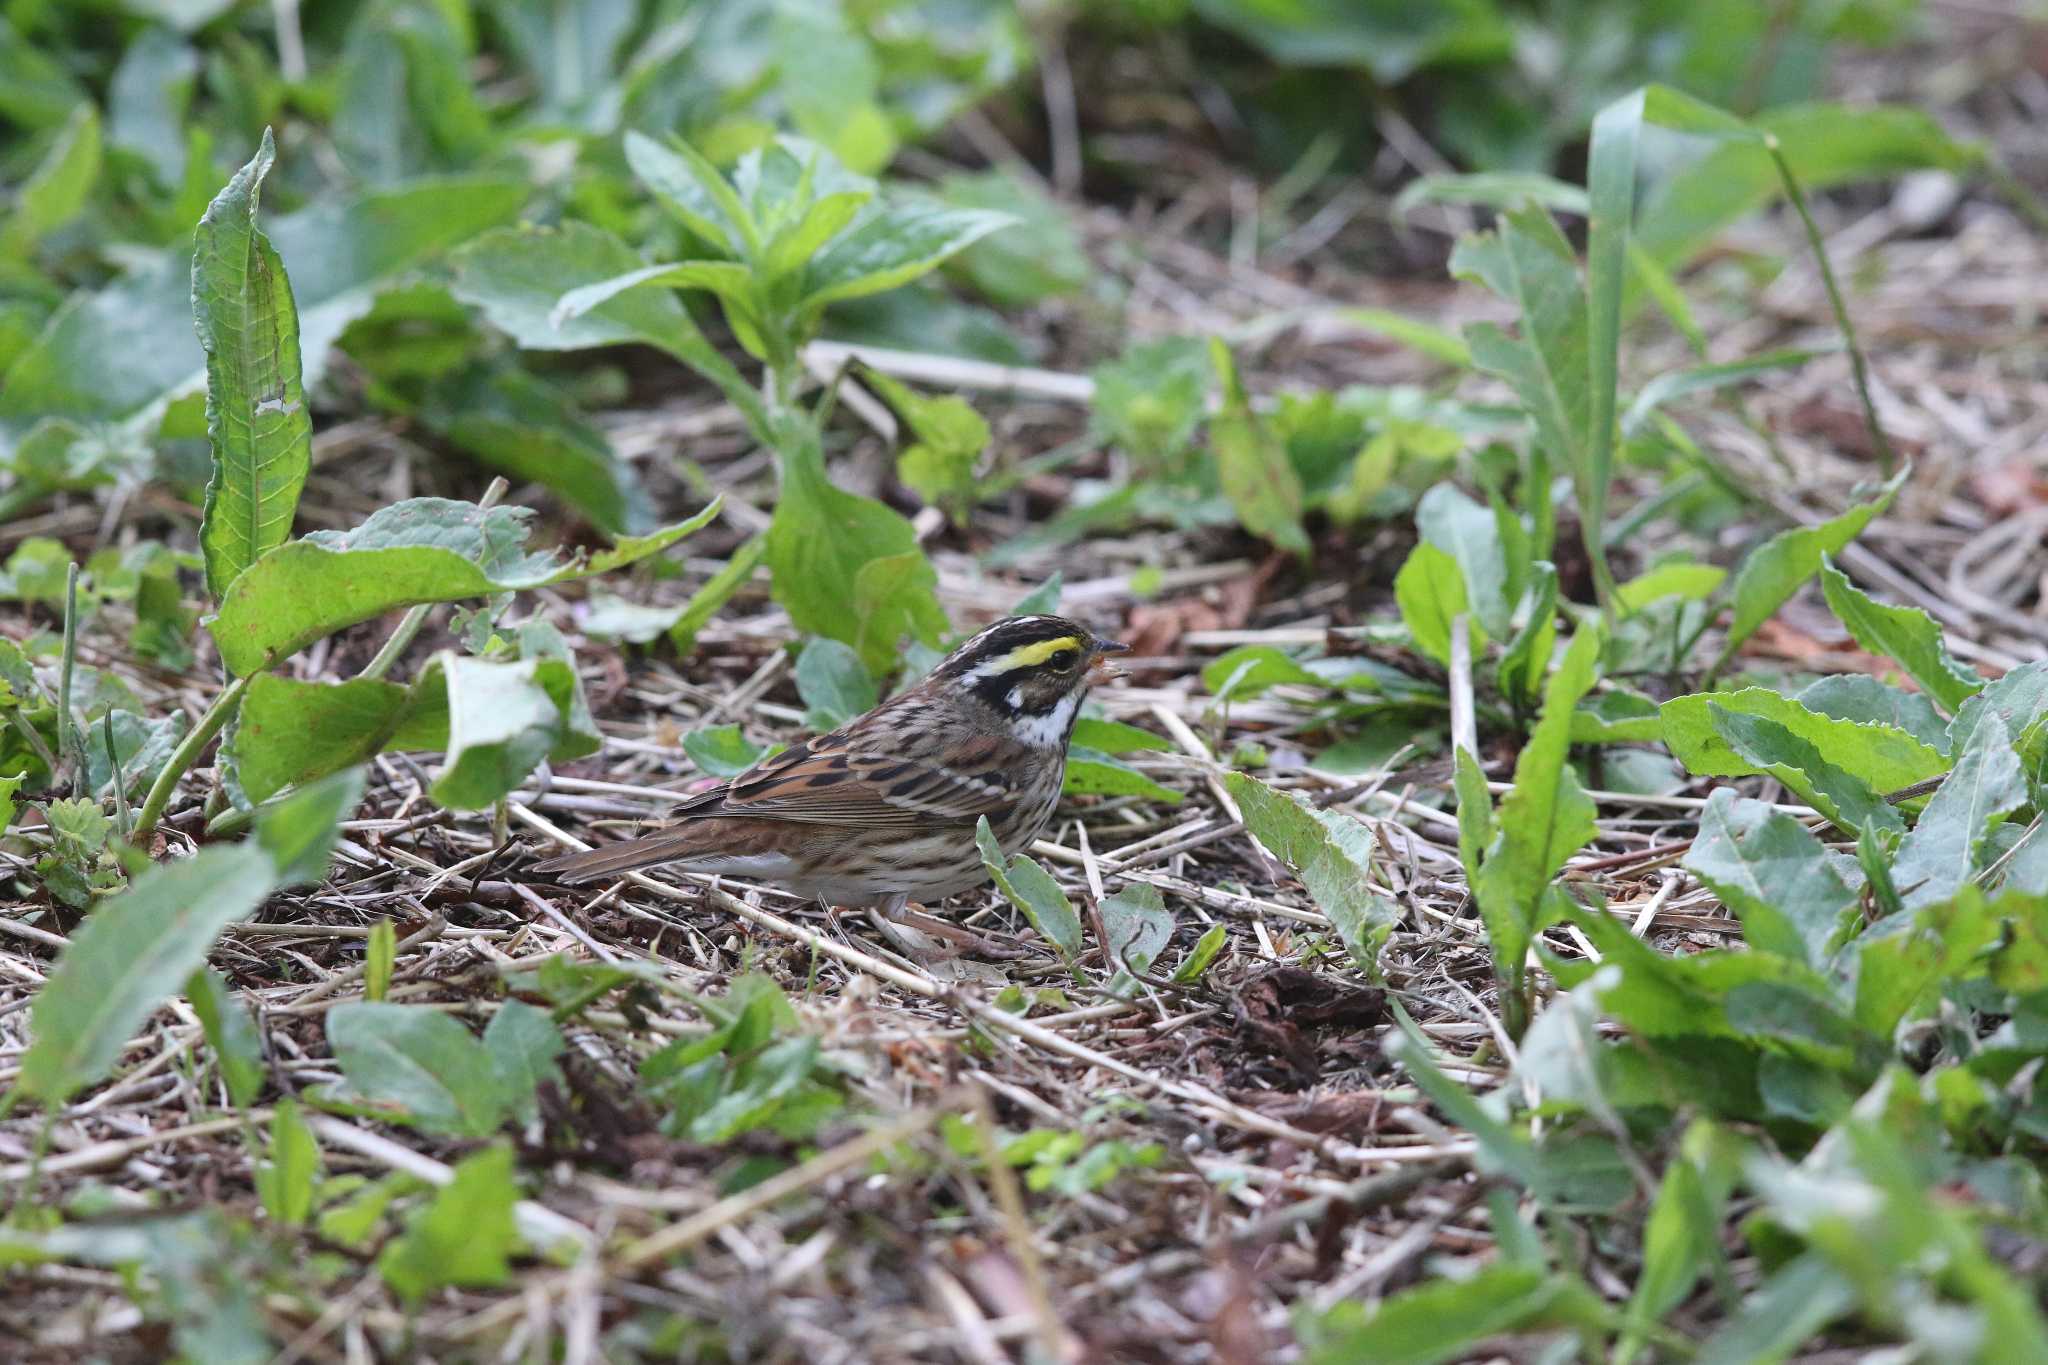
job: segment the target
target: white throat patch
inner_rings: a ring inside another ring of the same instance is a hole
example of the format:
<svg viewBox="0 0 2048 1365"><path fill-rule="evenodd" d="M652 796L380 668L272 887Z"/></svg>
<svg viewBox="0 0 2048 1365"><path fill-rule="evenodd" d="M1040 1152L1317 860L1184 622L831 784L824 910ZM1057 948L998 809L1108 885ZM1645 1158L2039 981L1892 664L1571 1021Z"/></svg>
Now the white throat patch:
<svg viewBox="0 0 2048 1365"><path fill-rule="evenodd" d="M1064 740L1080 699L1078 695L1070 694L1061 699L1052 710L1042 715L1021 717L1015 720L1013 733L1019 741L1031 747L1050 748L1059 746Z"/></svg>

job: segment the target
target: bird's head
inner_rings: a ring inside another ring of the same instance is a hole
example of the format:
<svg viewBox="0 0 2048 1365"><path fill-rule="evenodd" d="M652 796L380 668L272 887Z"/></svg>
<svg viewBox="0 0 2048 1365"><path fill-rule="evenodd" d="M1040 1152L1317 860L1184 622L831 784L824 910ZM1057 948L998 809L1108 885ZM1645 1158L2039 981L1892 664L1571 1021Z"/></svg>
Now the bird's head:
<svg viewBox="0 0 2048 1365"><path fill-rule="evenodd" d="M1112 674L1106 657L1127 650L1127 645L1097 637L1076 622L1052 614L1006 618L982 630L949 655L932 674L934 684L964 688L1011 723L1020 737L1031 743L1064 744L1080 702L1091 683Z"/></svg>

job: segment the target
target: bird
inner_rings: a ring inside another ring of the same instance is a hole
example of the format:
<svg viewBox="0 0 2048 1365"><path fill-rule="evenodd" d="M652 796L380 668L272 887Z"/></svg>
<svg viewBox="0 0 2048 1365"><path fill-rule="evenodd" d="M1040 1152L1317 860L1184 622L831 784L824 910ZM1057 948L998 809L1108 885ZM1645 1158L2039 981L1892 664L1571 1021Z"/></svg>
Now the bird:
<svg viewBox="0 0 2048 1365"><path fill-rule="evenodd" d="M978 821L984 817L1006 856L1027 847L1048 823L1061 792L1068 748L1081 703L1094 682L1116 674L1106 659L1129 648L1058 615L1034 614L998 620L959 645L922 680L841 727L765 758L719 787L682 802L669 829L536 863L530 872L573 885L655 866L758 880L834 907L871 909L893 918L913 901L923 905L972 888L988 878L977 842Z"/></svg>

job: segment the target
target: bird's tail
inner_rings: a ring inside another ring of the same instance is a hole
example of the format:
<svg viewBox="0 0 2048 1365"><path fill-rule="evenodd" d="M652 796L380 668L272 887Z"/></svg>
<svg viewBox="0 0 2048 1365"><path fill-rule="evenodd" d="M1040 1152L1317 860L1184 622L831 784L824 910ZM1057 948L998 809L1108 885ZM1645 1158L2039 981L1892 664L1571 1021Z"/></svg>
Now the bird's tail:
<svg viewBox="0 0 2048 1365"><path fill-rule="evenodd" d="M692 835L670 831L629 839L590 850L551 858L534 865L529 871L569 884L578 884L691 857L702 852L698 839Z"/></svg>

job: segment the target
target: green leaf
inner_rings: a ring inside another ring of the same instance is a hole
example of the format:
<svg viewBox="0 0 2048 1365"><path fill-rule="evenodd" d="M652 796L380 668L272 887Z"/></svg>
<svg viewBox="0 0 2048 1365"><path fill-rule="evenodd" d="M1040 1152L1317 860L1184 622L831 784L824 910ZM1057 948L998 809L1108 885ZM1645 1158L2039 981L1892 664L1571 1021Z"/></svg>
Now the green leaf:
<svg viewBox="0 0 2048 1365"><path fill-rule="evenodd" d="M834 730L875 707L880 700L873 676L852 648L835 639L817 638L806 643L793 669L798 695L807 707L805 723L816 730Z"/></svg>
<svg viewBox="0 0 2048 1365"><path fill-rule="evenodd" d="M1216 923L1206 931L1173 973L1172 980L1177 983L1186 983L1198 980L1208 968L1228 938L1226 926Z"/></svg>
<svg viewBox="0 0 2048 1365"><path fill-rule="evenodd" d="M1017 221L1008 214L984 210L952 208L933 202L913 200L867 207L848 229L811 259L804 274L800 307L811 312L833 302L861 297L898 287L925 274L976 241Z"/></svg>
<svg viewBox="0 0 2048 1365"><path fill-rule="evenodd" d="M734 255L757 250L759 245L752 217L715 166L686 144L666 145L638 131L628 129L623 141L627 161L636 178L693 233L718 249Z"/></svg>
<svg viewBox="0 0 2048 1365"><path fill-rule="evenodd" d="M1982 852L1994 826L2028 802L2027 788L2015 746L2001 718L1990 713L1975 727L1968 745L1958 757L1956 765L1926 805L1915 827L1900 843L1891 875L1907 909L1916 909L1953 896L1980 868Z"/></svg>
<svg viewBox="0 0 2048 1365"><path fill-rule="evenodd" d="M766 535L756 534L741 544L722 568L692 595L675 621L667 628L671 642L679 656L686 656L694 646L697 634L749 580L765 556L767 548Z"/></svg>
<svg viewBox="0 0 2048 1365"><path fill-rule="evenodd" d="M1254 697L1276 686L1291 685L1324 689L1328 683L1277 647L1266 645L1237 646L1203 667L1202 676L1203 683L1221 702L1233 699Z"/></svg>
<svg viewBox="0 0 2048 1365"><path fill-rule="evenodd" d="M1070 743L1062 790L1067 794L1092 795L1134 795L1171 805L1177 804L1185 798L1183 793L1164 786L1149 776L1100 752L1078 744Z"/></svg>
<svg viewBox="0 0 2048 1365"><path fill-rule="evenodd" d="M1732 711L1710 702L1707 715L1719 739L1745 762L1783 782L1800 800L1815 808L1843 831L1859 830L1867 825L1902 832L1904 818L1858 777L1829 761L1813 744L1770 717Z"/></svg>
<svg viewBox="0 0 2048 1365"><path fill-rule="evenodd" d="M1492 846L1496 831L1496 815L1489 785L1479 762L1469 749L1460 743L1454 751L1453 775L1460 858L1469 885L1478 880L1486 851Z"/></svg>
<svg viewBox="0 0 2048 1365"><path fill-rule="evenodd" d="M1450 270L1458 278L1482 283L1518 308L1522 335L1513 339L1492 323L1471 324L1465 334L1477 367L1508 382L1535 423L1538 440L1553 462L1570 472L1577 490L1589 544L1597 561L1604 565L1603 518L1607 471L1590 430L1593 414L1588 306L1572 248L1544 209L1525 207L1505 214L1497 232L1462 237L1453 251ZM1602 409L1612 421L1611 392Z"/></svg>
<svg viewBox="0 0 2048 1365"><path fill-rule="evenodd" d="M1745 1298L1738 1309L1704 1345L1694 1365L1746 1365L1789 1358L1831 1322L1850 1312L1858 1301L1855 1286L1817 1253L1808 1252L1785 1264Z"/></svg>
<svg viewBox="0 0 2048 1365"><path fill-rule="evenodd" d="M1736 753L1715 727L1709 709L1713 705L1732 712L1768 718L1811 745L1819 755L1879 793L1890 793L1946 771L1948 762L1941 752L1894 725L1838 719L1812 711L1797 701L1761 687L1726 693L1696 693L1665 701L1660 711L1665 741L1688 770L1698 775L1739 776L1764 771L1760 766Z"/></svg>
<svg viewBox="0 0 2048 1365"><path fill-rule="evenodd" d="M573 664L557 658L528 658L513 662L497 662L444 652L437 661L445 681L448 722L447 762L428 792L437 803L453 809L484 809L520 785L544 758L559 762L596 753L601 747L601 736L577 721L580 687Z"/></svg>
<svg viewBox="0 0 2048 1365"><path fill-rule="evenodd" d="M1949 725L1925 695L1887 684L1865 674L1841 674L1822 677L1796 694L1795 701L1810 711L1846 721L1881 724L1902 730L1927 746L1943 753L1950 752Z"/></svg>
<svg viewBox="0 0 2048 1365"><path fill-rule="evenodd" d="M1441 664L1449 665L1452 621L1468 609L1467 592L1462 572L1453 557L1427 541L1418 543L1395 576L1394 588L1397 604L1417 650ZM1484 632L1475 620L1470 625L1475 655L1484 642Z"/></svg>
<svg viewBox="0 0 2048 1365"><path fill-rule="evenodd" d="M1796 820L1772 810L1768 804L1742 797L1725 787L1714 790L1701 816L1699 830L1683 866L1709 888L1742 922L1745 940L1756 950L1778 954L1813 965L1825 960L1831 941L1860 902L1855 891L1844 882L1819 841Z"/></svg>
<svg viewBox="0 0 2048 1365"><path fill-rule="evenodd" d="M1547 685L1541 714L1517 760L1512 787L1502 800L1493 824L1494 832L1473 887L1492 945L1496 966L1507 979L1522 963L1530 943L1548 915L1546 892L1565 860L1597 834L1595 807L1572 775L1567 763L1574 706L1592 684L1602 642L1598 629L1579 628Z"/></svg>
<svg viewBox="0 0 2048 1365"><path fill-rule="evenodd" d="M1083 948L1080 918L1055 878L1027 854L1005 855L984 815L977 822L976 838L983 864L1005 898L1029 920L1035 930L1058 950L1070 964Z"/></svg>
<svg viewBox="0 0 2048 1365"><path fill-rule="evenodd" d="M1906 912L1911 922L1886 932L1867 934L1858 941L1853 1014L1856 1023L1879 1038L1891 1039L1899 1025L1928 994L1959 975L2001 938L2001 913L1973 886L1965 886L1956 897Z"/></svg>
<svg viewBox="0 0 2048 1365"><path fill-rule="evenodd" d="M1368 331L1383 335L1456 369L1469 369L1473 365L1470 350L1458 336L1431 323L1381 308L1359 307L1336 310L1336 316Z"/></svg>
<svg viewBox="0 0 2048 1365"><path fill-rule="evenodd" d="M1106 753L1127 753L1137 751L1174 752L1174 744L1164 737L1138 727L1118 722L1084 716L1076 719L1070 739L1071 744Z"/></svg>
<svg viewBox="0 0 2048 1365"><path fill-rule="evenodd" d="M351 768L300 788L285 799L264 807L257 817L256 841L274 860L279 885L316 884L325 879L329 860L338 837L338 824L352 813L361 800L364 782L362 770Z"/></svg>
<svg viewBox="0 0 2048 1365"><path fill-rule="evenodd" d="M185 993L200 1021L232 1104L245 1109L260 1094L265 1078L261 1038L249 1013L221 975L204 965L186 981Z"/></svg>
<svg viewBox="0 0 2048 1365"><path fill-rule="evenodd" d="M1502 692L1517 705L1534 705L1539 697L1546 672L1555 653L1558 582L1555 566L1543 559L1530 564L1530 584L1515 612L1522 622L1509 638L1496 667L1496 681Z"/></svg>
<svg viewBox="0 0 2048 1365"><path fill-rule="evenodd" d="M431 1292L450 1286L492 1288L510 1282L509 1255L521 1245L513 1212L518 1196L512 1148L500 1142L458 1162L450 1182L436 1192L428 1205L410 1219L405 1232L384 1248L377 1261L378 1272L409 1306L417 1308Z"/></svg>
<svg viewBox="0 0 2048 1365"><path fill-rule="evenodd" d="M31 1017L32 1043L22 1063L19 1085L23 1093L52 1107L106 1076L123 1047L154 1010L187 982L227 923L248 916L269 893L276 879L271 857L255 846L210 846L190 858L150 868L126 892L99 905L71 939L44 986L37 993Z"/></svg>
<svg viewBox="0 0 2048 1365"><path fill-rule="evenodd" d="M472 504L422 497L383 508L349 533L319 532L273 549L234 580L209 628L226 664L240 675L266 668L325 635L401 606L460 600L569 581L615 569L661 552L717 516L717 501L686 521L645 536L622 538L611 550L566 564L523 550L525 511L511 508L480 509Z"/></svg>
<svg viewBox="0 0 2048 1365"><path fill-rule="evenodd" d="M1859 535L1869 522L1886 509L1911 471L1903 468L1869 499L1820 524L1782 531L1746 556L1737 572L1732 591L1733 614L1720 658L1725 660L1820 568L1823 558L1839 552Z"/></svg>
<svg viewBox="0 0 2048 1365"><path fill-rule="evenodd" d="M699 770L708 775L723 778L734 777L750 768L770 751L768 745L756 744L746 738L740 726L731 724L701 728L687 733L680 740L685 753Z"/></svg>
<svg viewBox="0 0 2048 1365"><path fill-rule="evenodd" d="M1243 813L1246 829L1290 867L1321 911L1331 920L1353 961L1373 979L1379 977L1379 954L1402 913L1396 904L1371 890L1373 835L1363 823L1342 813L1311 808L1298 798L1242 773L1225 773L1224 784Z"/></svg>
<svg viewBox="0 0 2048 1365"><path fill-rule="evenodd" d="M530 1122L538 1113L537 1088L541 1082L560 1079L556 1060L567 1045L549 1012L515 999L504 1001L483 1032L483 1047L497 1071L499 1086L512 1121L519 1123Z"/></svg>
<svg viewBox="0 0 2048 1365"><path fill-rule="evenodd" d="M1634 437L1655 413L1672 400L1696 393L1709 392L1737 385L1760 374L1802 366L1828 352L1818 350L1779 349L1729 362L1705 363L1663 373L1644 385L1632 402L1621 424L1622 435Z"/></svg>
<svg viewBox="0 0 2048 1365"><path fill-rule="evenodd" d="M863 378L903 419L915 438L900 453L896 464L899 479L928 504L944 507L958 520L974 490L976 465L992 439L987 424L966 400L952 395L925 397L880 371L866 370Z"/></svg>
<svg viewBox="0 0 2048 1365"><path fill-rule="evenodd" d="M604 431L587 418L562 388L533 374L514 362L468 366L433 385L420 405L418 419L462 451L516 481L533 481L549 487L607 536L646 531L653 526L651 504L631 465L617 457Z"/></svg>
<svg viewBox="0 0 2048 1365"><path fill-rule="evenodd" d="M1416 509L1416 526L1423 540L1450 555L1457 563L1476 621L1487 636L1505 637L1512 629L1512 617L1529 565L1515 562L1509 546L1503 541L1500 524L1492 510L1474 501L1449 483L1439 483L1424 494Z"/></svg>
<svg viewBox="0 0 2048 1365"><path fill-rule="evenodd" d="M948 624L935 595L936 573L924 556L911 522L879 502L838 489L826 478L817 433L803 422L781 449L785 462L784 481L767 536L767 559L772 572L772 591L799 631L838 639L855 647L870 673L880 675L892 665L904 635L935 645Z"/></svg>
<svg viewBox="0 0 2048 1365"><path fill-rule="evenodd" d="M1615 602L1623 611L1633 613L1653 603L1674 597L1688 601L1701 601L1711 596L1727 578L1726 571L1716 566L1685 562L1677 562L1659 566L1616 588Z"/></svg>
<svg viewBox="0 0 2048 1365"><path fill-rule="evenodd" d="M10 371L0 393L0 433L19 434L47 415L151 429L173 398L199 391L206 378L206 358L194 329L193 255L178 249L139 258L126 274L100 290L74 294ZM365 192L351 198L320 198L302 210L270 220L267 235L291 280L305 388L316 388L335 338L369 310L378 292L403 273L514 215L529 193L525 180L448 178Z"/></svg>
<svg viewBox="0 0 2048 1365"><path fill-rule="evenodd" d="M456 1019L428 1007L355 1001L331 1009L326 1024L329 1043L347 1081L349 1089L334 1097L350 1104L366 1106L380 1116L426 1130L461 1137L483 1137L497 1130L507 1114L507 1102L496 1062L475 1037Z"/></svg>
<svg viewBox="0 0 2048 1365"><path fill-rule="evenodd" d="M1044 191L1011 171L1001 170L948 176L940 188L946 202L959 207L1003 212L1015 220L1013 225L974 243L961 254L950 272L963 276L982 295L1003 309L1024 309L1056 297L1082 293L1094 279L1094 266L1065 207Z"/></svg>
<svg viewBox="0 0 2048 1365"><path fill-rule="evenodd" d="M1468 1358L1470 1349L1489 1339L1513 1332L1582 1322L1600 1317L1599 1300L1579 1282L1534 1266L1493 1264L1464 1279L1432 1281L1392 1295L1370 1313L1349 1302L1318 1318L1305 1315L1296 1322L1306 1348L1305 1365L1350 1365L1367 1359L1378 1365L1423 1365Z"/></svg>
<svg viewBox="0 0 2048 1365"><path fill-rule="evenodd" d="M397 945L396 929L390 919L381 919L373 923L365 943L363 980L364 984L364 998L372 1003L387 1000L396 963Z"/></svg>
<svg viewBox="0 0 2048 1365"><path fill-rule="evenodd" d="M1922 609L1882 605L1857 588L1825 555L1821 567L1823 587L1828 605L1862 648L1897 661L1910 677L1944 709L1954 715L1969 698L1985 688L1985 679L1955 661L1946 650L1939 625Z"/></svg>
<svg viewBox="0 0 2048 1365"><path fill-rule="evenodd" d="M439 750L446 745L445 693L428 699L420 689L359 677L338 682L299 681L263 671L254 676L244 694L235 727L225 745L248 799L260 803L282 790L364 762L382 751Z"/></svg>
<svg viewBox="0 0 2048 1365"><path fill-rule="evenodd" d="M0 257L24 257L44 237L76 216L84 207L100 172L102 144L100 120L96 109L90 101L79 103L40 163L16 189L13 210L0 225Z"/></svg>
<svg viewBox="0 0 2048 1365"><path fill-rule="evenodd" d="M256 1168L254 1180L260 1201L272 1221L286 1228L302 1227L312 1212L321 1169L320 1150L295 1101L287 1096L279 1101L273 1111L266 1159Z"/></svg>
<svg viewBox="0 0 2048 1365"><path fill-rule="evenodd" d="M556 307L566 294L639 270L643 263L616 235L573 219L557 228L524 227L486 232L455 255L456 276L450 288L457 298L481 310L486 319L525 349L570 350L624 344L645 344L663 350L712 380L758 433L769 425L758 393L702 334L677 296L665 291L635 290L615 295L575 317L555 320Z"/></svg>
<svg viewBox="0 0 2048 1365"><path fill-rule="evenodd" d="M207 424L214 455L200 535L210 593L218 600L235 577L258 558L290 539L294 511L311 462L311 422L301 385L297 312L281 258L256 225L260 189L274 161L274 146L267 128L258 152L214 199L197 229L192 269L192 303L200 340L207 357Z"/></svg>
<svg viewBox="0 0 2048 1365"><path fill-rule="evenodd" d="M1224 393L1223 408L1210 419L1209 439L1220 484L1244 529L1306 559L1312 549L1302 525L1303 494L1299 478L1277 433L1252 408L1227 347L1220 339L1211 339L1211 361Z"/></svg>

